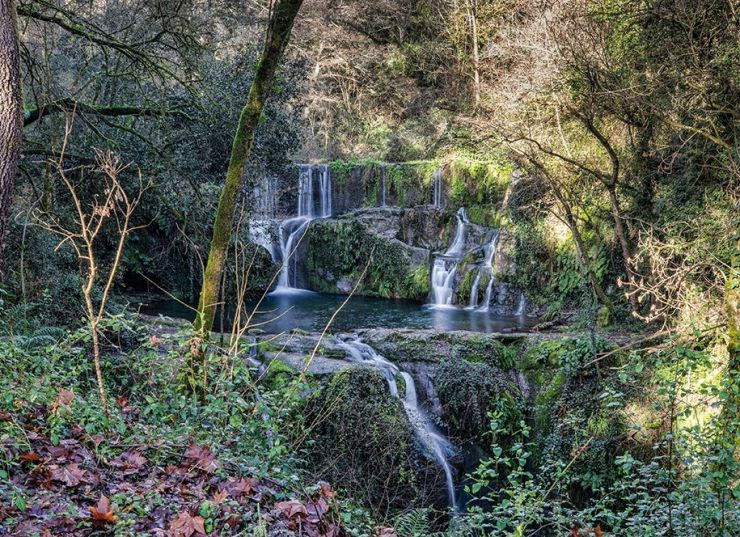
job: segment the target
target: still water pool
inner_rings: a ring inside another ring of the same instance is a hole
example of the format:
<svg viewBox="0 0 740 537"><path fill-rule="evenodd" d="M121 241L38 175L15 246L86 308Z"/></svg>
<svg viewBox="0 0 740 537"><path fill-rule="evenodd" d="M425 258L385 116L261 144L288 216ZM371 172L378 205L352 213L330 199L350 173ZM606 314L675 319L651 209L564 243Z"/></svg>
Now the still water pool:
<svg viewBox="0 0 740 537"><path fill-rule="evenodd" d="M410 301L355 296L351 298L331 322L329 332L338 332L370 328L402 328L450 330L464 330L489 333L521 329L534 324L536 320L523 316L502 316L489 312L474 311L454 307L436 308ZM259 306L251 324L256 325L267 333L276 333L297 328L309 331L322 331L347 297L299 290L289 290L268 295ZM193 320L195 315L192 310L174 300L160 297L152 297L140 301L139 312L151 315L162 315ZM233 316L231 311L224 311L224 329L228 331ZM217 314L214 328L220 331L220 314ZM248 305L251 312L257 305L253 303Z"/></svg>

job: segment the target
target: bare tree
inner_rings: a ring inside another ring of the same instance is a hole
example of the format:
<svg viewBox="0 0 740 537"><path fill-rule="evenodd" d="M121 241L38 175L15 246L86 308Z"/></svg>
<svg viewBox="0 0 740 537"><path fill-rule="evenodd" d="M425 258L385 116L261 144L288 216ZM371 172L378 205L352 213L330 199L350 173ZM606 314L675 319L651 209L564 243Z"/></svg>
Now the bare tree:
<svg viewBox="0 0 740 537"><path fill-rule="evenodd" d="M84 206L76 187L64 165L64 154L72 123L68 121L65 139L56 168L72 199L76 212L76 219L73 225L64 223L57 217L40 213L35 216L40 226L60 236L61 240L57 248L66 244L72 247L80 263L80 271L83 277L82 291L88 326L91 338L95 373L100 400L107 415L108 401L101 368L100 341L100 329L106 313L106 307L121 260L126 241L132 232L142 227L133 225L132 216L144 193L152 184L143 180L140 171L138 175L138 188L134 196L130 196L122 186L120 175L128 166L121 163L120 159L110 152L97 152L97 167L103 175L105 184L100 197L96 196L89 207ZM100 254L98 242L109 222L114 223L117 234L113 260L104 267L99 260ZM102 281L102 287L98 299L95 292Z"/></svg>
<svg viewBox="0 0 740 537"><path fill-rule="evenodd" d="M15 0L3 0L0 4L0 272L2 268L2 258L6 225L9 214L22 141L22 99L20 86L19 53Z"/></svg>

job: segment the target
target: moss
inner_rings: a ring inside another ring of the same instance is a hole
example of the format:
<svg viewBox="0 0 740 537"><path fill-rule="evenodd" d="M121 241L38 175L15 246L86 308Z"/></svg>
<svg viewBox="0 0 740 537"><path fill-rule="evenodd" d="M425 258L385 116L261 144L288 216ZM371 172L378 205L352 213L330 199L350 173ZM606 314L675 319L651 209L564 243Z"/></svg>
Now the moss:
<svg viewBox="0 0 740 537"><path fill-rule="evenodd" d="M341 279L351 282L357 282L369 260L372 260L358 290L358 294L388 298L401 298L424 301L429 291L429 286L418 267L411 263L408 252L402 243L390 241L372 232L361 222L354 220L320 222L310 227L306 238L310 244L306 256L310 288L315 290L335 293L339 291L335 283Z"/></svg>
<svg viewBox="0 0 740 537"><path fill-rule="evenodd" d="M534 413L535 424L539 433L544 433L549 430L552 414L556 407L556 401L560 398L565 381L565 375L563 371L558 371L551 379L549 383L537 396L535 402L535 415Z"/></svg>
<svg viewBox="0 0 740 537"><path fill-rule="evenodd" d="M424 506L432 492L429 488L433 480L427 481L427 472L439 472L434 464L427 461L416 450L413 430L399 400L390 396L386 382L376 370L359 367L354 367L336 373L306 405L302 412L307 425L314 427L313 442L306 447L313 477L338 484L353 497L379 512L395 512L411 506Z"/></svg>
<svg viewBox="0 0 740 537"><path fill-rule="evenodd" d="M511 394L516 390L504 372L490 364L473 362L466 360L456 359L443 361L437 369L435 383L442 404L443 418L457 437L463 440L482 440L489 429L489 413L496 408L501 400L515 401ZM518 404L514 404L510 411L518 409Z"/></svg>

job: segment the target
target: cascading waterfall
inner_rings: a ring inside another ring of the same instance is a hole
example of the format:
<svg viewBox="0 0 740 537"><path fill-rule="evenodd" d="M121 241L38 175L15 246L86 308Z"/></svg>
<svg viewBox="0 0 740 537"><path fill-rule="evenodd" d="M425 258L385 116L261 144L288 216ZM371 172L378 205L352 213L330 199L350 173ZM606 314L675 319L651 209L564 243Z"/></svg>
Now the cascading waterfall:
<svg viewBox="0 0 740 537"><path fill-rule="evenodd" d="M415 384L411 375L406 372L400 372L404 379L406 388L403 400L403 405L409 420L417 431L419 437L429 451L433 453L435 458L442 468L445 475L449 505L456 511L457 507L456 494L454 486L454 480L451 467L447 459L446 453L452 452L453 448L448 440L435 431L430 421L418 406Z"/></svg>
<svg viewBox="0 0 740 537"><path fill-rule="evenodd" d="M330 170L328 165L322 165L304 164L299 167L298 196L298 216L284 221L279 225L279 249L282 266L276 292L294 291L297 287L296 277L297 270L297 256L293 255L299 240L305 232L311 220L315 218L326 218L332 215L332 187ZM315 196L316 189L319 195Z"/></svg>
<svg viewBox="0 0 740 537"><path fill-rule="evenodd" d="M457 223L455 236L452 244L445 253L446 256L459 257L463 252L466 242L466 236L467 224L469 224L469 220L465 208L461 208L456 212Z"/></svg>
<svg viewBox="0 0 740 537"><path fill-rule="evenodd" d="M381 206L384 207L386 206L386 190L387 168L386 164L381 164Z"/></svg>
<svg viewBox="0 0 740 537"><path fill-rule="evenodd" d="M457 271L457 266L455 260L448 260L443 257L439 257L435 259L433 267L431 280L434 303L435 306L448 306L452 305L454 279ZM448 270L447 266L448 262L452 264Z"/></svg>
<svg viewBox="0 0 740 537"><path fill-rule="evenodd" d="M488 312L490 308L490 304L495 283L495 277L494 277L492 264L495 257L499 236L499 230L495 230L495 234L491 244L491 262L489 265L491 271L490 276L484 297L483 305L476 311Z"/></svg>
<svg viewBox="0 0 740 537"><path fill-rule="evenodd" d="M441 168L437 168L433 174L433 206L436 208L442 208L442 172Z"/></svg>
<svg viewBox="0 0 740 537"><path fill-rule="evenodd" d="M478 291L482 275L485 273L490 275L489 286L492 286L493 278L492 265L496 252L499 235L499 229L494 229L492 233L492 237L490 242L484 246L485 257L483 263L479 268L471 288L470 300L468 308L473 309L478 306ZM487 286L486 294L490 300L490 291Z"/></svg>
<svg viewBox="0 0 740 537"><path fill-rule="evenodd" d="M516 316L522 316L526 314L527 305L526 301L526 297L523 291L520 292L518 304L515 313Z"/></svg>
<svg viewBox="0 0 740 537"><path fill-rule="evenodd" d="M444 254L436 257L434 263L432 270L431 281L433 304L438 307L451 306L454 293L454 283L458 268L458 262L464 251L466 243L466 232L469 221L465 208L461 208L456 212L457 224L454 240Z"/></svg>
<svg viewBox="0 0 740 537"><path fill-rule="evenodd" d="M408 372L401 372L397 366L379 354L371 347L359 339L338 342L338 346L346 351L351 361L370 365L379 371L386 381L392 396L401 400L409 421L414 429L417 436L426 449L432 454L442 468L445 478L449 504L456 512L457 504L452 469L447 459L448 454L453 453L454 449L450 442L437 431L430 420L419 407L414 380ZM406 387L404 397L400 399L395 376L400 373L404 379Z"/></svg>

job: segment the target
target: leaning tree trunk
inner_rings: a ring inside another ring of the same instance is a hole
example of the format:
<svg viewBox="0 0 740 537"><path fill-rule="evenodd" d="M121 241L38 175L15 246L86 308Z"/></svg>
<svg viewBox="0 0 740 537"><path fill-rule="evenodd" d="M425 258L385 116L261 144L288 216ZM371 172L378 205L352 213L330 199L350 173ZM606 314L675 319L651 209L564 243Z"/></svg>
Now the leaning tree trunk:
<svg viewBox="0 0 740 537"><path fill-rule="evenodd" d="M22 139L22 100L20 86L19 52L15 0L0 0L0 276L3 268L3 253L5 242L4 238L11 205L13 190L20 154Z"/></svg>
<svg viewBox="0 0 740 537"><path fill-rule="evenodd" d="M212 238L199 301L198 314L195 325L202 338L207 338L212 327L218 300L222 273L232 229L232 222L245 168L250 155L256 130L268 96L280 58L289 40L295 18L302 4L302 0L279 0L270 19L264 48L251 87L247 103L242 111L233 142L231 155L224 186L219 202L215 218Z"/></svg>

